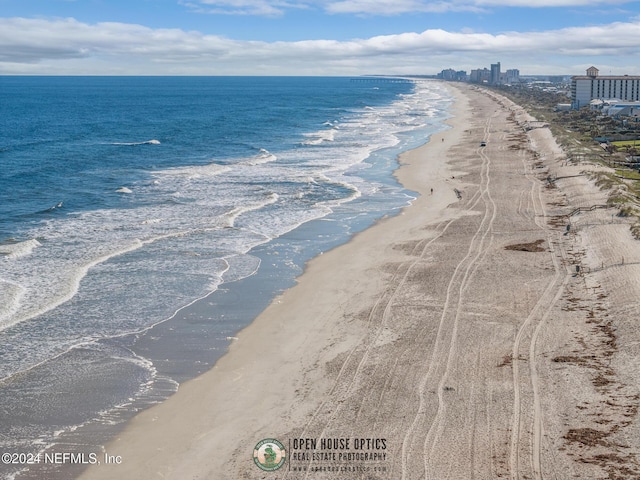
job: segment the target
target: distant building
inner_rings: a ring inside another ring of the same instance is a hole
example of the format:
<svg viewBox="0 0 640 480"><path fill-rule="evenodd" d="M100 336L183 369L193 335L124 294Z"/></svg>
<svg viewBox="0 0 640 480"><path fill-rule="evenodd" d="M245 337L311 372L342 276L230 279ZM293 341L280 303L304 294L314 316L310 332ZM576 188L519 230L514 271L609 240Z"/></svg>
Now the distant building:
<svg viewBox="0 0 640 480"><path fill-rule="evenodd" d="M499 62L495 64L491 64L491 69L484 68L471 70L469 75L464 71L457 71L451 68L443 70L437 74L437 78L452 81L466 81L476 83L491 85L516 84L521 82L519 69L511 69L501 73L501 64Z"/></svg>
<svg viewBox="0 0 640 480"><path fill-rule="evenodd" d="M515 84L520 82L520 73L518 69L509 69L506 71L506 75L505 82L509 84Z"/></svg>
<svg viewBox="0 0 640 480"><path fill-rule="evenodd" d="M567 82L567 78L565 76L559 75L551 75L547 77L549 81L554 84L560 84L565 83Z"/></svg>
<svg viewBox="0 0 640 480"><path fill-rule="evenodd" d="M497 85L501 83L501 69L500 62L499 62L495 64L491 64L491 74L490 81L489 83L493 85Z"/></svg>
<svg viewBox="0 0 640 480"><path fill-rule="evenodd" d="M437 78L450 81L467 81L468 77L465 71L458 71L451 69L445 69L440 72L437 76Z"/></svg>
<svg viewBox="0 0 640 480"><path fill-rule="evenodd" d="M586 70L586 76L575 76L571 78L571 90L572 106L577 109L587 105L594 99L618 99L629 102L635 102L640 101L640 76L599 76L599 70L593 66Z"/></svg>
<svg viewBox="0 0 640 480"><path fill-rule="evenodd" d="M615 101L608 104L599 105L599 109L605 114L614 117L640 117L640 102L619 102Z"/></svg>
<svg viewBox="0 0 640 480"><path fill-rule="evenodd" d="M475 83L490 83L491 79L491 71L485 68L481 69L472 70L469 77L469 81Z"/></svg>

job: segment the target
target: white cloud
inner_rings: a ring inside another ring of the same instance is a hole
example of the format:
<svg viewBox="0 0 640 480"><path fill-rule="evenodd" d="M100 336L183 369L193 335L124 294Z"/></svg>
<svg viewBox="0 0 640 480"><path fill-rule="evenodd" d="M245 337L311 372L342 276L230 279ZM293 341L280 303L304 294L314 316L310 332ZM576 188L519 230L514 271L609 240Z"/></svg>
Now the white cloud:
<svg viewBox="0 0 640 480"><path fill-rule="evenodd" d="M325 3L325 8L327 12L336 14L347 13L373 15L396 15L405 13L426 12L440 13L452 11L461 11L468 10L475 11L480 10L473 3L452 1L393 0L332 0Z"/></svg>
<svg viewBox="0 0 640 480"><path fill-rule="evenodd" d="M377 16L424 12L438 13L449 12L472 11L480 12L492 7L522 7L529 8L552 7L572 7L605 6L620 5L633 2L630 0L288 0L179 0L182 4L199 13L274 16L284 15L288 9L301 8L314 8L324 10L329 13L341 14L375 15Z"/></svg>
<svg viewBox="0 0 640 480"><path fill-rule="evenodd" d="M526 7L530 8L551 7L571 7L609 5L616 5L630 3L634 0L473 0L469 2L479 6L492 6L515 7Z"/></svg>
<svg viewBox="0 0 640 480"><path fill-rule="evenodd" d="M284 0L180 0L179 3L186 6L192 10L199 13L226 15L244 15L267 16L280 16L284 14L286 10L291 9L307 8L308 3L300 0L291 2Z"/></svg>
<svg viewBox="0 0 640 480"><path fill-rule="evenodd" d="M576 73L566 70L575 64L606 62L613 65L629 65L628 58L637 58L640 48L640 19L630 22L538 32L506 32L498 35L472 32L452 32L436 29L344 41L332 40L314 40L287 42L242 41L180 29L155 29L135 24L113 23L86 24L73 19L0 19L0 73L83 74L181 74L336 75L350 75L364 73L434 73L444 68L470 69L501 61L506 68L517 68L527 73L527 66L548 65L549 71L528 73Z"/></svg>

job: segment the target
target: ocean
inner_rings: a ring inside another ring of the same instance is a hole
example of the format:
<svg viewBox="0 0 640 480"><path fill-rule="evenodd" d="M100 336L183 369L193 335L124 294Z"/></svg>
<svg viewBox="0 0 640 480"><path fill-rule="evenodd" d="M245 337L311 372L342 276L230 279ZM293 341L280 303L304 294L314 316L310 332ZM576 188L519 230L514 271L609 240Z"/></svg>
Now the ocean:
<svg viewBox="0 0 640 480"><path fill-rule="evenodd" d="M443 130L452 98L442 83L340 78L294 77L0 77L0 451L19 454L101 444L138 411L175 393L180 383L209 369L243 328L277 295L293 284L309 259L340 244L384 216L393 215L416 198L393 178L398 154L424 143L432 133ZM53 478L68 475L64 465L28 466L11 462L0 466L1 478Z"/></svg>

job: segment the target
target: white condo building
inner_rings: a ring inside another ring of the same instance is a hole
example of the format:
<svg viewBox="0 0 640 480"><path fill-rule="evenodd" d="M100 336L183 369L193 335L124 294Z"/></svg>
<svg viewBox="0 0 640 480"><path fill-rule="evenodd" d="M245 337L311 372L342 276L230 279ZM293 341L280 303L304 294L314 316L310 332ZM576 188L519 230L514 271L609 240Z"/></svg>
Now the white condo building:
<svg viewBox="0 0 640 480"><path fill-rule="evenodd" d="M593 99L617 99L625 101L640 101L640 76L599 76L599 72L597 68L593 66L587 69L586 76L576 76L572 77L572 104L573 108L579 108L589 104Z"/></svg>

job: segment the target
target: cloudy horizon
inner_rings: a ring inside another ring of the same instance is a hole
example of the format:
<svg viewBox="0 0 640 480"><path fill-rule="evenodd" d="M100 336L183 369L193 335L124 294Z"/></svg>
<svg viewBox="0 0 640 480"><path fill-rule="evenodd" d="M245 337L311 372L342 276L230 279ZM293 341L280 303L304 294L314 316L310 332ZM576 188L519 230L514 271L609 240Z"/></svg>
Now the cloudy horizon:
<svg viewBox="0 0 640 480"><path fill-rule="evenodd" d="M640 48L640 10L637 2L584 0L542 0L533 7L526 6L524 0L461 0L439 1L399 0L131 0L127 2L99 0L0 0L0 74L7 75L348 75L384 74L395 75L430 75L445 69L468 70L486 67L499 61L503 69L518 68L523 75L548 74L564 75L581 74L591 65L597 66L603 74L640 74L640 65L633 61Z"/></svg>

